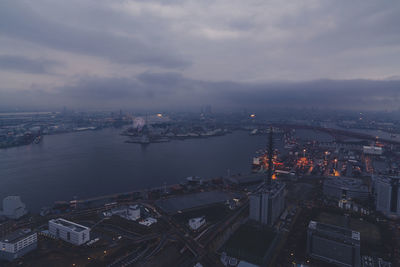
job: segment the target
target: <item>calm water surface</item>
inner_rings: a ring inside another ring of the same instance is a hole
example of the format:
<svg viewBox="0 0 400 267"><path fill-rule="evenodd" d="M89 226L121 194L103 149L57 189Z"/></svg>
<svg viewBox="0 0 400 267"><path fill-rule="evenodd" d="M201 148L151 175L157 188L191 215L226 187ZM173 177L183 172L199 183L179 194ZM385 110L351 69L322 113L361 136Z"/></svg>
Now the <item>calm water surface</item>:
<svg viewBox="0 0 400 267"><path fill-rule="evenodd" d="M48 206L58 200L69 200L74 197L83 198L113 193L130 191L181 182L187 176L197 175L206 178L218 177L226 174L228 169L233 173L249 173L252 158L256 150L264 148L267 141L267 136L249 136L247 132L235 132L225 136L202 139L175 140L168 143L151 144L146 146L124 143L126 137L119 135L120 129L105 129L100 131L92 131L46 136L40 144L0 150L0 200L9 195L20 195L30 210L37 211L43 206Z"/></svg>

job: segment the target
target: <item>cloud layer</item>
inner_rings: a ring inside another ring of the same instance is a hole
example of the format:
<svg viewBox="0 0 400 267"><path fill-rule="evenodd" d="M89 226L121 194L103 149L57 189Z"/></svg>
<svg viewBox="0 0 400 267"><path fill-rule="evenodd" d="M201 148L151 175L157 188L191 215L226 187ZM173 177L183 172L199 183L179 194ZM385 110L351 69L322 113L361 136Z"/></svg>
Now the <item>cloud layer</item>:
<svg viewBox="0 0 400 267"><path fill-rule="evenodd" d="M117 108L121 107L160 108L187 107L207 103L226 108L251 106L261 108L267 105L290 106L310 106L375 109L399 107L400 43L400 2L395 0L383 1L364 0L348 1L308 0L292 1L272 0L266 1L212 0L202 1L180 0L163 1L151 0L86 0L56 1L52 0L24 1L4 0L0 4L0 107L17 107L54 108L65 105L82 108Z"/></svg>
<svg viewBox="0 0 400 267"><path fill-rule="evenodd" d="M55 87L51 91L39 90L26 90L9 93L0 93L0 98L8 103L13 103L18 99L20 108L26 107L40 109L42 103L47 103L47 107L55 109L72 103L72 107L83 109L107 109L120 108L132 110L197 110L202 104L211 104L216 110L236 110L244 108L255 111L262 111L274 108L318 108L341 109L374 110L391 110L399 108L400 98L400 80L375 81L371 80L319 80L300 82L287 82L243 83L227 81L223 82L209 82L184 78L178 73L150 73L146 72L132 78L104 78L92 76L81 77L70 85Z"/></svg>

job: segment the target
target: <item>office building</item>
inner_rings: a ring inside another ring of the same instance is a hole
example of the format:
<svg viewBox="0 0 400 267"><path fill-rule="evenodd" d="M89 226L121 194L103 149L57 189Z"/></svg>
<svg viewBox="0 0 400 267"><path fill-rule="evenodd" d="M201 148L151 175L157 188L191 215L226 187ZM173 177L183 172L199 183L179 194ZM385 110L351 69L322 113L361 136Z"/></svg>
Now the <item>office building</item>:
<svg viewBox="0 0 400 267"><path fill-rule="evenodd" d="M310 221L307 233L307 253L313 258L340 266L349 267L359 267L361 262L360 253L360 233L352 230L332 225L320 223L315 221Z"/></svg>
<svg viewBox="0 0 400 267"><path fill-rule="evenodd" d="M8 196L4 198L3 203L3 209L0 215L3 215L11 219L18 219L26 214L27 214L26 206L25 205L21 200L19 196Z"/></svg>
<svg viewBox="0 0 400 267"><path fill-rule="evenodd" d="M33 250L37 248L37 233L33 232L29 229L20 229L5 236L0 239L0 259L11 261L20 257Z"/></svg>
<svg viewBox="0 0 400 267"><path fill-rule="evenodd" d="M341 177L328 177L324 180L323 187L323 192L325 196L338 200L343 199L350 199L367 200L369 196L369 190L367 185L360 179Z"/></svg>
<svg viewBox="0 0 400 267"><path fill-rule="evenodd" d="M374 179L374 192L376 204L376 210L382 212L384 215L389 216L400 217L400 177L395 177L377 176L372 179Z"/></svg>
<svg viewBox="0 0 400 267"><path fill-rule="evenodd" d="M49 233L57 238L58 238L75 245L80 245L85 243L90 240L90 228L68 221L64 219L59 218L57 219L53 219L49 221Z"/></svg>

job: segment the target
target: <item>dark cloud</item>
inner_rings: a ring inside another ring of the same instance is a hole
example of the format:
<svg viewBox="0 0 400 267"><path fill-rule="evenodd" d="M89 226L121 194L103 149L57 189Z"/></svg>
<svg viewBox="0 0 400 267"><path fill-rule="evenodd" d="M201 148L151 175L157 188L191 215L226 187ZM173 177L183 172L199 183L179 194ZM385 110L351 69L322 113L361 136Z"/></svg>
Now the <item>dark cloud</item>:
<svg viewBox="0 0 400 267"><path fill-rule="evenodd" d="M84 100L89 99L94 102L99 101L111 101L129 98L134 99L145 97L146 93L139 89L139 83L135 79L127 78L113 78L91 77L83 77L71 85L55 88L54 94L62 96L64 98L77 99L75 100L84 99Z"/></svg>
<svg viewBox="0 0 400 267"><path fill-rule="evenodd" d="M305 107L335 108L342 109L396 109L400 107L400 80L386 81L362 80L315 80L317 81L272 83L251 85L247 86L248 90L244 90L245 83L230 92L229 93L231 101L236 104L243 103L243 107L247 107L252 105L259 108L264 106Z"/></svg>
<svg viewBox="0 0 400 267"><path fill-rule="evenodd" d="M208 102L217 108L236 108L245 107L259 109L278 106L343 108L348 109L395 109L399 108L400 36L400 1L394 0L383 1L367 0L343 1L287 1L283 0L257 1L223 0L219 1L153 0L77 0L61 1L47 0L27 1L2 0L0 4L0 81L0 105L31 105L44 108L66 106L83 108L117 108L121 107L160 108L191 108ZM61 64L56 76L52 70ZM6 71L20 72L10 76Z"/></svg>
<svg viewBox="0 0 400 267"><path fill-rule="evenodd" d="M33 92L29 92L31 99L52 99L51 103L83 108L93 108L97 107L112 108L183 109L193 109L205 103L212 104L215 109L250 108L254 110L261 110L273 107L313 107L337 109L359 109L363 110L382 109L400 109L400 80L319 80L304 82L237 83L233 82L214 82L189 79L175 73L152 73L146 72L135 77L127 78L116 78L82 77L72 84L68 86L59 87L51 93L46 93L42 91L37 95Z"/></svg>
<svg viewBox="0 0 400 267"><path fill-rule="evenodd" d="M127 36L104 30L100 28L94 29L88 29L84 27L70 26L70 24L59 21L52 20L35 13L30 6L18 1L6 1L0 1L0 33L7 36L24 40L56 49L88 55L96 56L108 59L112 61L124 64L143 64L151 66L158 66L168 68L181 68L190 64L188 61L181 58L174 52L168 50L165 46L147 42L140 38L133 36Z"/></svg>
<svg viewBox="0 0 400 267"><path fill-rule="evenodd" d="M159 85L168 86L167 87L175 85L184 80L183 76L179 73L174 72L162 73L156 73L146 72L137 76L137 79L142 82L146 84L155 84Z"/></svg>
<svg viewBox="0 0 400 267"><path fill-rule="evenodd" d="M37 74L44 74L51 73L51 70L53 67L61 65L59 62L52 60L40 59L42 58L32 59L21 56L11 55L0 55L0 69L8 71L14 71L30 73Z"/></svg>

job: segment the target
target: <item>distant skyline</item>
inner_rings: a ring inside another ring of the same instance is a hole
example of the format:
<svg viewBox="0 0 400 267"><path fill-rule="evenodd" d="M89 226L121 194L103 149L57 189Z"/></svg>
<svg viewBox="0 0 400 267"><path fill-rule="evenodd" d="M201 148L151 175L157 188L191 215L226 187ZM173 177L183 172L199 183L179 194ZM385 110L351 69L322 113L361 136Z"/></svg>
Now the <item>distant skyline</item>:
<svg viewBox="0 0 400 267"><path fill-rule="evenodd" d="M32 1L18 0L0 0L0 109L59 109L65 106L76 109L164 109L171 110L196 108L204 104L211 104L214 110L246 108L262 109L266 107L314 107L335 109L398 110L400 106L400 2L395 0L383 1L361 0L351 1L305 0L241 1L129 0L75 0L65 1L43 0Z"/></svg>

